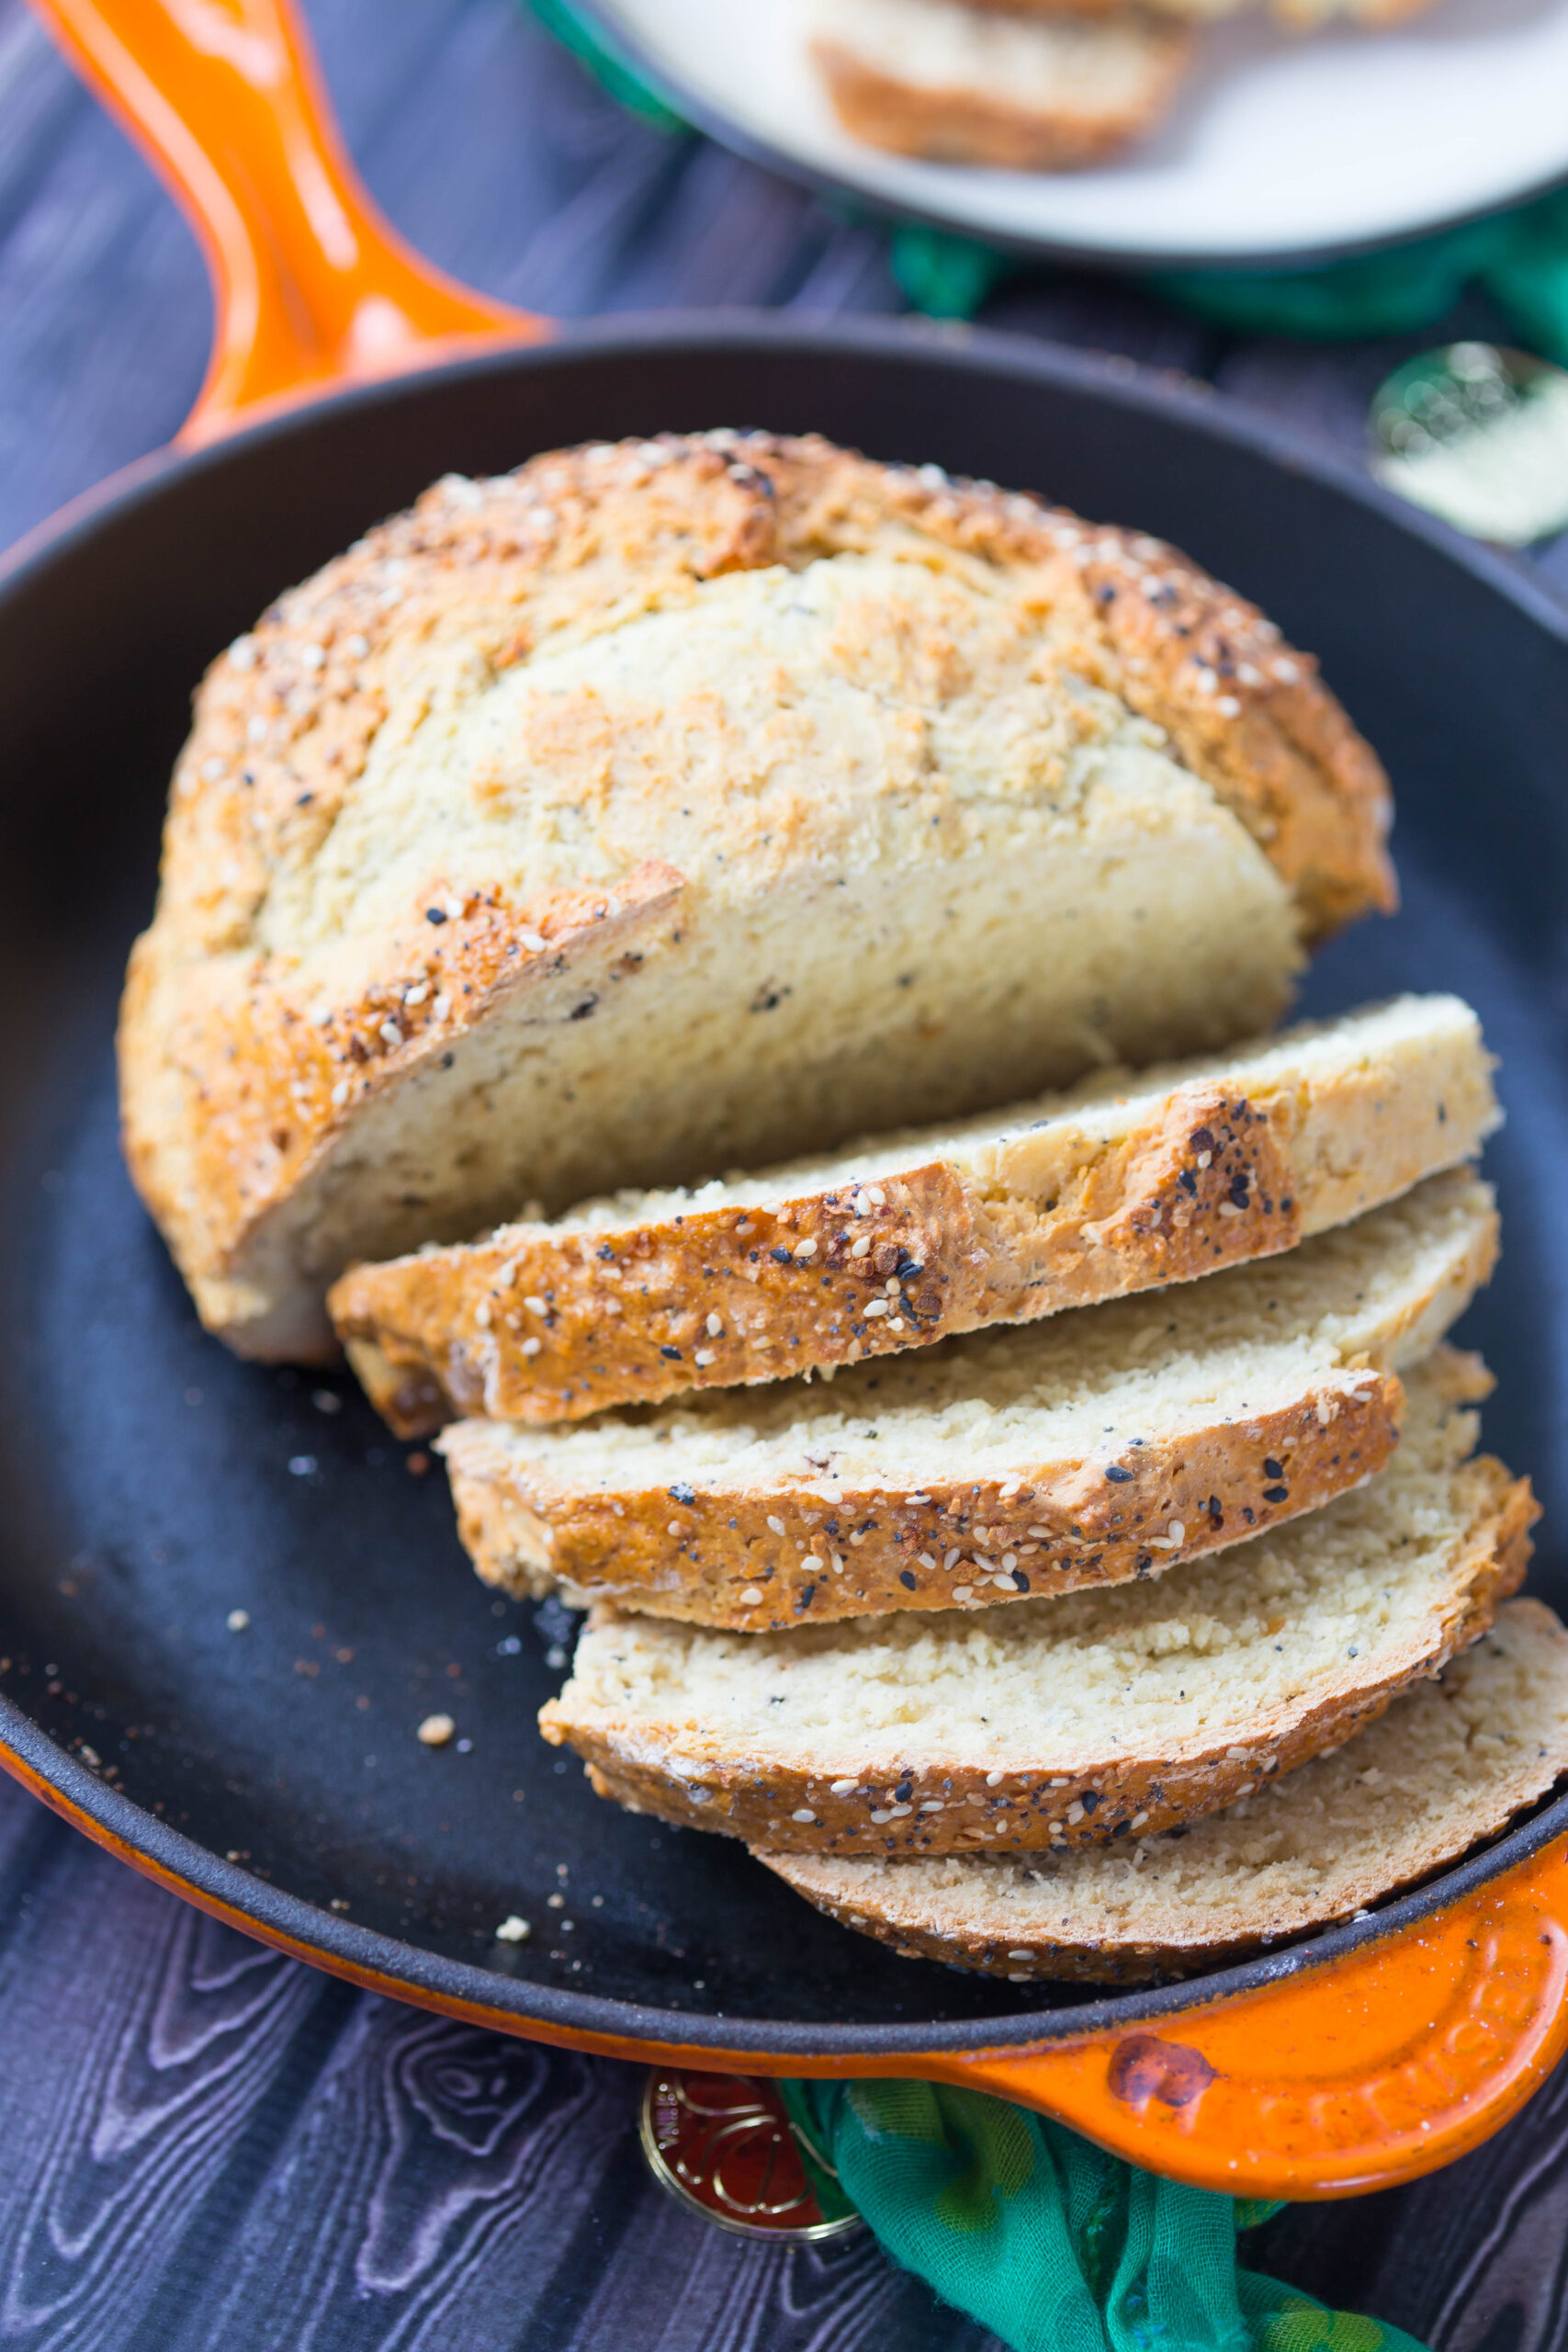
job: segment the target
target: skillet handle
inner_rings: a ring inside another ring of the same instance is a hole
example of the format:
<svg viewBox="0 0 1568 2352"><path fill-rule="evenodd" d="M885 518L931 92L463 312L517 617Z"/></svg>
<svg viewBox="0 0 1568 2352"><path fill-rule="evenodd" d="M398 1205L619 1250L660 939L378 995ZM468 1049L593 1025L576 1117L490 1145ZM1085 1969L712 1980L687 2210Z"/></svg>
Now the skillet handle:
<svg viewBox="0 0 1568 2352"><path fill-rule="evenodd" d="M177 439L187 445L215 438L261 406L444 358L479 341L540 339L551 322L469 291L423 261L387 224L363 187L339 140L314 55L292 0L34 0L35 6L85 80L118 117L173 192L198 235L213 282L216 315L213 350L203 389Z"/></svg>
<svg viewBox="0 0 1568 2352"><path fill-rule="evenodd" d="M1045 2111L1137 2165L1194 2185L1254 2198L1322 2199L1391 2186L1433 2170L1483 2143L1523 2104L1568 2046L1568 1840L1561 1840L1436 1915L1337 1962L1179 2016L1162 2031L1102 2036L1039 2052L923 2061L909 2071L996 2093Z"/></svg>

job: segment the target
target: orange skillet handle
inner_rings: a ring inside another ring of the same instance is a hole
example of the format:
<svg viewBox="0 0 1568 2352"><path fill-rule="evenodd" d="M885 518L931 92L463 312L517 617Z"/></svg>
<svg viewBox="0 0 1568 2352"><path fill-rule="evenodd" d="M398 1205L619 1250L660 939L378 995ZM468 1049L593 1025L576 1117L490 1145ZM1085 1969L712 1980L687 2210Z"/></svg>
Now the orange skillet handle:
<svg viewBox="0 0 1568 2352"><path fill-rule="evenodd" d="M254 409L345 381L400 371L471 346L475 339L535 340L550 332L548 322L472 293L423 262L385 222L361 186L336 134L325 89L292 0L33 0L39 11L85 80L120 119L181 202L202 243L213 282L217 315L213 352L204 387L178 438L188 444L214 438Z"/></svg>
<svg viewBox="0 0 1568 2352"><path fill-rule="evenodd" d="M1524 2103L1568 2045L1568 1840L1562 1841L1416 1927L1373 1943L1356 1956L1128 2035L1106 2036L1032 2053L994 2052L904 2069L967 2084L1044 2110L1136 2164L1194 2185L1254 2198L1325 2199L1394 2185L1436 2168L1482 2143Z"/></svg>

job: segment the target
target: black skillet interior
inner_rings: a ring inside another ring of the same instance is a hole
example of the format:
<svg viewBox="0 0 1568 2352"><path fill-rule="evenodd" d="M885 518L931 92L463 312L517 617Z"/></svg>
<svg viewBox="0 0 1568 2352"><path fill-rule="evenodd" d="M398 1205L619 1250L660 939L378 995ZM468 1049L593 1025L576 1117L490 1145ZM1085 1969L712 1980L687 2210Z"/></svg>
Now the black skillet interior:
<svg viewBox="0 0 1568 2352"><path fill-rule="evenodd" d="M339 401L122 488L0 582L0 946L5 980L0 1459L0 1691L66 1748L90 1747L118 1791L281 1894L339 1909L329 1935L341 1951L365 1928L412 1946L411 1972L491 1968L499 2001L614 2030L604 1998L682 2017L832 2024L867 2037L1025 2018L1071 2000L897 1960L823 1921L728 1842L628 1817L592 1797L577 1765L541 1747L533 1715L563 1676L565 1613L493 1601L466 1568L438 1464L419 1476L346 1380L243 1366L199 1332L182 1287L130 1192L117 1148L110 1038L126 944L150 907L166 778L199 670L272 596L445 469L494 470L559 442L723 422L823 431L886 457L944 462L1169 536L1252 596L1311 648L1394 771L1404 911L1355 931L1319 959L1304 1002L1325 1012L1404 987L1454 987L1477 1003L1499 1055L1511 1123L1488 1157L1506 1213L1503 1271L1464 1329L1500 1374L1488 1437L1537 1480L1549 1511L1533 1589L1568 1604L1557 1510L1565 1495L1562 1171L1568 1168L1562 908L1568 872L1568 624L1533 590L1199 395L1098 363L987 338L869 325L818 334L713 318L485 361ZM453 1713L460 1738L437 1753L414 1740L423 1715ZM527 1942L492 1941L509 1913L530 1921Z"/></svg>

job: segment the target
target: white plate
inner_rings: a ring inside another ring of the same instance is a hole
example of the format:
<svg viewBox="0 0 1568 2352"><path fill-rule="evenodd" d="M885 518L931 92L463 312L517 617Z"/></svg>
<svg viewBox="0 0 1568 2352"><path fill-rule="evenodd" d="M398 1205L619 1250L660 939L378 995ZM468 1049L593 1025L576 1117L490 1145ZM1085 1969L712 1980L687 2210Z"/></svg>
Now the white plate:
<svg viewBox="0 0 1568 2352"><path fill-rule="evenodd" d="M1377 34L1339 31L1300 40L1249 19L1205 34L1199 66L1167 123L1113 167L1053 175L923 164L880 153L849 139L834 119L804 52L805 0L592 0L600 19L705 129L787 169L857 190L878 205L1031 248L1127 263L1306 261L1410 236L1514 202L1568 175L1568 0L1441 0L1425 17Z"/></svg>

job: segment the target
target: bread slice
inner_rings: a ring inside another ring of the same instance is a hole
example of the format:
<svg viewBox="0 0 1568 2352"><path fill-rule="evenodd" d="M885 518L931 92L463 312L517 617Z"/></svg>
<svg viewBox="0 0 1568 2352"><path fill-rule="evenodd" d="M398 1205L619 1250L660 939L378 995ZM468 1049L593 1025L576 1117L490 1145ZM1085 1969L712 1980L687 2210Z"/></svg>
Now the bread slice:
<svg viewBox="0 0 1568 2352"><path fill-rule="evenodd" d="M1126 1984L1193 1973L1339 1921L1455 1862L1545 1793L1568 1769L1568 1635L1550 1609L1523 1599L1502 1607L1488 1635L1449 1666L1440 1681L1417 1682L1350 1744L1257 1790L1225 1810L1166 1835L1010 1860L989 1853L904 1862L765 1851L759 1857L820 1909L911 1956L935 1959L1026 1983L1040 1977Z"/></svg>
<svg viewBox="0 0 1568 2352"><path fill-rule="evenodd" d="M1469 1404L1488 1385L1476 1359L1443 1350L1409 1380L1406 1430L1393 1464L1373 1482L1295 1523L1156 1579L965 1613L907 1614L749 1637L597 1611L580 1639L571 1680L539 1715L546 1739L577 1747L599 1792L673 1821L723 1831L771 1850L908 1853L1071 1848L1159 1829L1227 1804L1252 1785L1344 1740L1410 1680L1433 1672L1482 1632L1525 1572L1535 1506L1529 1487L1490 1457L1466 1461L1477 1430Z"/></svg>
<svg viewBox="0 0 1568 2352"><path fill-rule="evenodd" d="M1434 0L1271 0L1271 12L1280 22L1299 30L1317 29L1331 24L1348 23L1373 28L1399 22L1427 11Z"/></svg>
<svg viewBox="0 0 1568 2352"><path fill-rule="evenodd" d="M1163 115L1192 56L1190 35L1172 18L1143 10L1010 17L942 0L829 0L816 13L810 50L838 119L850 135L884 150L933 160L1024 169L1072 169L1102 160L1151 127Z"/></svg>
<svg viewBox="0 0 1568 2352"><path fill-rule="evenodd" d="M1280 23L1303 31L1342 23L1375 28L1399 21L1423 12L1433 0L1263 0L1270 14ZM1122 17L1127 13L1128 0L967 0L967 4L985 11L1047 20L1069 17L1098 18ZM1194 23L1214 21L1255 9L1260 0L1139 0L1139 6L1155 14ZM826 21L830 24L834 0L822 0Z"/></svg>
<svg viewBox="0 0 1568 2352"><path fill-rule="evenodd" d="M1037 1100L959 1127L882 1136L829 1162L804 1162L674 1194L632 1194L586 1203L557 1223L511 1223L484 1241L355 1268L335 1286L329 1303L350 1356L375 1403L400 1435L423 1434L457 1411L541 1425L704 1387L726 1387L895 1352L996 1322L1026 1320L1282 1250L1472 1155L1498 1119L1476 1016L1456 998L1411 997L1197 1062L1099 1077L1065 1096Z"/></svg>
<svg viewBox="0 0 1568 2352"><path fill-rule="evenodd" d="M335 1354L323 1294L349 1262L471 1235L536 1198L550 1215L603 1186L665 1184L835 1146L860 1129L965 1116L1105 1064L1209 1049L1272 1023L1311 942L1392 896L1382 770L1313 670L1253 609L1153 538L1087 526L1025 495L864 459L825 442L725 431L552 453L491 481L449 478L283 599L211 667L175 776L157 916L133 954L119 1035L129 1164L211 1329L254 1357Z"/></svg>
<svg viewBox="0 0 1568 2352"><path fill-rule="evenodd" d="M1384 1466L1396 1441L1402 1398L1397 1371L1426 1357L1492 1270L1497 1225L1489 1189L1466 1171L1451 1171L1290 1253L1178 1288L854 1366L829 1384L789 1382L548 1432L478 1420L457 1423L443 1440L464 1540L483 1578L518 1595L559 1589L574 1606L598 1600L689 1622L755 1631L912 1608L948 1608L1125 1580L1220 1548L1320 1505Z"/></svg>

